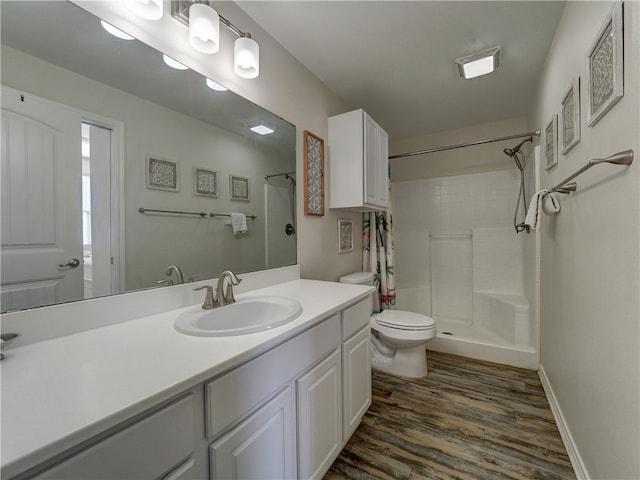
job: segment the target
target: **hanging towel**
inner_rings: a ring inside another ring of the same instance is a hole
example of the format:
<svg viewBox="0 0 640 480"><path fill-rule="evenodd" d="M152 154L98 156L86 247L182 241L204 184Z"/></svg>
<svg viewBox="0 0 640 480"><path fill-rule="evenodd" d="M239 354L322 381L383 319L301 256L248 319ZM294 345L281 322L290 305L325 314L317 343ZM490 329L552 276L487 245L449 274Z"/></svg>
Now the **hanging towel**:
<svg viewBox="0 0 640 480"><path fill-rule="evenodd" d="M232 225L233 234L236 235L243 234L247 232L248 228L247 226L246 215L242 213L230 213L228 218L225 222L226 225Z"/></svg>
<svg viewBox="0 0 640 480"><path fill-rule="evenodd" d="M553 215L559 213L561 208L560 203L558 196L556 192L550 192L544 196L542 202L542 208L544 213L548 215Z"/></svg>
<svg viewBox="0 0 640 480"><path fill-rule="evenodd" d="M534 194L531 200L527 214L525 218L524 224L528 226L536 231L540 231L541 225L541 216L542 204L543 198L550 192L547 190L540 190Z"/></svg>

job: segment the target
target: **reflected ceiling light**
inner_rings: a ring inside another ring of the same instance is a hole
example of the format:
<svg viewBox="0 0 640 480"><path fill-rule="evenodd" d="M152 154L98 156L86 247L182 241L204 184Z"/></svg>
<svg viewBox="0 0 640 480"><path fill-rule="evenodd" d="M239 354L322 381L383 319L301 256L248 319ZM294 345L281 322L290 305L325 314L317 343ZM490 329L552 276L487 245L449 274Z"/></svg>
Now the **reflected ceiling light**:
<svg viewBox="0 0 640 480"><path fill-rule="evenodd" d="M250 34L246 33L237 39L234 44L234 70L237 75L243 78L252 79L258 77L259 73L259 45L251 38Z"/></svg>
<svg viewBox="0 0 640 480"><path fill-rule="evenodd" d="M101 24L104 29L112 35L118 38L125 40L134 40L134 37L129 35L121 30L108 23L103 20L101 20Z"/></svg>
<svg viewBox="0 0 640 480"><path fill-rule="evenodd" d="M228 89L222 85L208 78L206 80L206 85L213 90L218 91L227 91Z"/></svg>
<svg viewBox="0 0 640 480"><path fill-rule="evenodd" d="M243 32L224 17L216 12L210 5L210 0L171 0L171 16L189 28L189 43L196 50L203 53L215 53L219 51L220 35L219 26L221 22L238 37L234 44L234 70L237 75L243 78L252 79L259 76L259 46L251 37L250 32Z"/></svg>
<svg viewBox="0 0 640 480"><path fill-rule="evenodd" d="M189 41L191 46L197 51L208 54L213 54L219 52L220 38L220 21L218 13L212 8L204 4L195 3L189 7Z"/></svg>
<svg viewBox="0 0 640 480"><path fill-rule="evenodd" d="M459 73L462 78L469 79L488 74L494 71L500 65L500 45L487 50L464 57L456 59Z"/></svg>
<svg viewBox="0 0 640 480"><path fill-rule="evenodd" d="M188 67L170 57L165 54L163 54L163 59L166 65L170 66L172 68L179 70L186 70L189 68Z"/></svg>
<svg viewBox="0 0 640 480"><path fill-rule="evenodd" d="M124 3L128 9L140 17L149 20L159 20L163 15L163 0L124 0Z"/></svg>
<svg viewBox="0 0 640 480"><path fill-rule="evenodd" d="M268 127L263 124L260 124L250 128L250 130L256 133L261 135L265 135L270 134L274 132L274 130Z"/></svg>

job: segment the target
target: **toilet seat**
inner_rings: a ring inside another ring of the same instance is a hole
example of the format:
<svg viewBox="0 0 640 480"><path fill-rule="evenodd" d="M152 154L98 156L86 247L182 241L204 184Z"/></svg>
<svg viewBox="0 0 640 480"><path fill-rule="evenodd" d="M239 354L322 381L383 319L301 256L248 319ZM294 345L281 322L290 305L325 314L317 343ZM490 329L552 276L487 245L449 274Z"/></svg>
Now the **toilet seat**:
<svg viewBox="0 0 640 480"><path fill-rule="evenodd" d="M431 318L424 315L406 311L390 310L384 310L381 313L374 315L375 320L378 325L393 329L411 331L425 331L436 330L435 321Z"/></svg>

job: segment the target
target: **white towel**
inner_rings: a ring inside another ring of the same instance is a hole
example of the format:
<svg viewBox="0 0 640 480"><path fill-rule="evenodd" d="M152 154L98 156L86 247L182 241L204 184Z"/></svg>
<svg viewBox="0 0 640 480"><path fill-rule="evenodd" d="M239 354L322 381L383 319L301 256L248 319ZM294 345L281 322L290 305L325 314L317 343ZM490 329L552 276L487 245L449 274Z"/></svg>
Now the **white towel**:
<svg viewBox="0 0 640 480"><path fill-rule="evenodd" d="M226 225L232 225L233 235L245 234L248 230L246 218L246 215L242 213L230 213L228 218L225 222Z"/></svg>
<svg viewBox="0 0 640 480"><path fill-rule="evenodd" d="M554 192L550 192L544 196L542 202L542 209L545 214L549 215L553 215L559 213L561 209L561 206L559 201L558 194Z"/></svg>
<svg viewBox="0 0 640 480"><path fill-rule="evenodd" d="M531 200L527 214L525 218L524 224L528 226L536 231L540 231L541 225L541 216L542 204L543 198L550 192L547 190L540 190L534 194Z"/></svg>

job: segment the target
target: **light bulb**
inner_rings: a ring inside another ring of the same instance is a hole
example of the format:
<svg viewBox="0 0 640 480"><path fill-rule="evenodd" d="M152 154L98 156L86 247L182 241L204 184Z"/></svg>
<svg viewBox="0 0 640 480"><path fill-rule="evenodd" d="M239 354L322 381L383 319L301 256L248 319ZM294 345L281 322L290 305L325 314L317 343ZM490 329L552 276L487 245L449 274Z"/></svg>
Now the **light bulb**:
<svg viewBox="0 0 640 480"><path fill-rule="evenodd" d="M140 17L149 20L159 20L163 15L163 0L124 0L126 7L131 11Z"/></svg>
<svg viewBox="0 0 640 480"><path fill-rule="evenodd" d="M249 36L237 38L234 44L234 70L237 75L241 77L250 79L255 78L259 75L259 45Z"/></svg>
<svg viewBox="0 0 640 480"><path fill-rule="evenodd" d="M196 50L202 53L213 54L219 52L220 38L220 23L218 13L212 8L204 4L192 4L189 9L189 41L191 46Z"/></svg>
<svg viewBox="0 0 640 480"><path fill-rule="evenodd" d="M165 54L163 54L163 61L164 61L166 65L170 66L172 68L179 70L186 70L189 68L188 67L170 57Z"/></svg>
<svg viewBox="0 0 640 480"><path fill-rule="evenodd" d="M119 29L108 23L103 20L101 20L101 24L104 29L112 35L118 38L125 40L134 40L134 37L131 36Z"/></svg>
<svg viewBox="0 0 640 480"><path fill-rule="evenodd" d="M208 78L206 80L206 85L210 88L215 91L227 91L228 89L222 85Z"/></svg>

